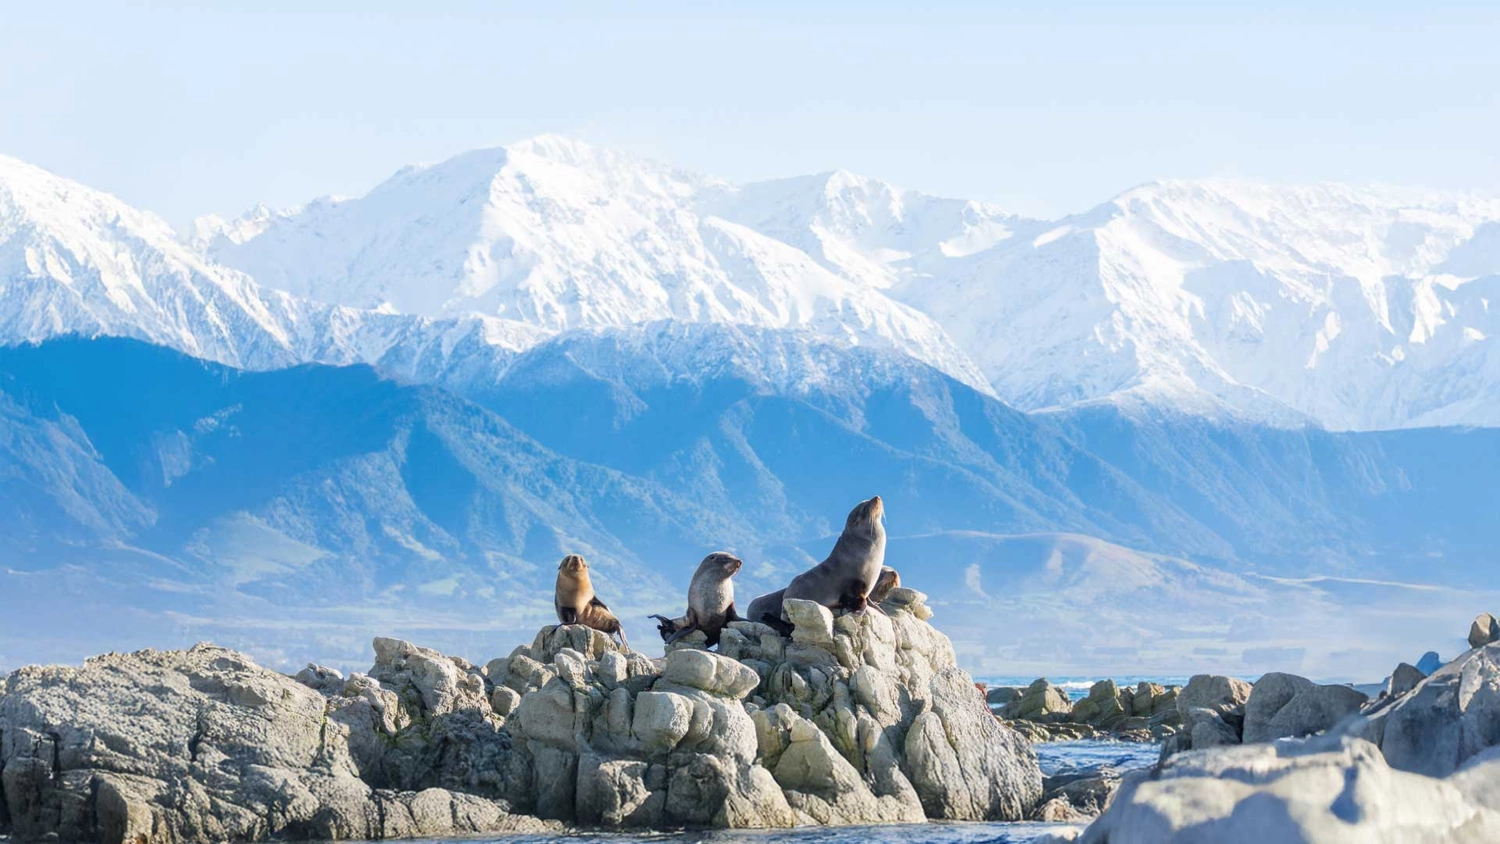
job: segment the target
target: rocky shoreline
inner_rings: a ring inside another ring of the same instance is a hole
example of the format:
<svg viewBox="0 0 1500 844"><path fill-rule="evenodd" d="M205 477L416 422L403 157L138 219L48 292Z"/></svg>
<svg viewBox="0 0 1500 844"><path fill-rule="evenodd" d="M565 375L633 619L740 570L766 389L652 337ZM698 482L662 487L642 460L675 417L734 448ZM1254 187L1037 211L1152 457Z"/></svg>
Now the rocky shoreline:
<svg viewBox="0 0 1500 844"><path fill-rule="evenodd" d="M580 626L545 627L531 643L481 667L399 640L377 639L372 670L350 676L312 665L293 678L258 666L241 654L206 644L182 651L103 655L77 667L26 667L7 676L0 697L0 832L21 841L85 841L178 844L272 839L341 840L559 831L568 828L780 827L950 820L1020 820L1032 813L1041 795L1042 777L1029 742L991 715L969 677L958 669L950 641L929 625L924 595L902 588L877 612L838 616L810 602L787 602L796 630L788 640L761 624L733 622L713 654L684 638L660 661L622 650L599 632Z"/></svg>
<svg viewBox="0 0 1500 844"><path fill-rule="evenodd" d="M221 841L441 838L514 832L550 835L571 829L776 828L954 820L1043 821L1058 824L1050 840L1083 842L1405 840L1472 842L1500 840L1500 621L1483 615L1471 626L1470 650L1430 673L1401 664L1373 699L1356 689L1273 672L1253 683L1201 674L1181 687L1097 683L1076 703L1044 679L1023 688L981 690L956 665L950 641L930 625L924 595L902 588L879 613L836 615L811 603L791 601L792 637L739 620L724 630L717 654L689 635L655 660L621 649L599 632L578 626L545 627L530 644L480 666L399 640L377 639L372 670L347 676L313 664L291 678L218 646L97 656L81 667L26 667L0 684L0 833L21 841L192 844ZM1031 743L1080 735L1162 743L1159 763L1142 771L1064 770L1044 778Z"/></svg>

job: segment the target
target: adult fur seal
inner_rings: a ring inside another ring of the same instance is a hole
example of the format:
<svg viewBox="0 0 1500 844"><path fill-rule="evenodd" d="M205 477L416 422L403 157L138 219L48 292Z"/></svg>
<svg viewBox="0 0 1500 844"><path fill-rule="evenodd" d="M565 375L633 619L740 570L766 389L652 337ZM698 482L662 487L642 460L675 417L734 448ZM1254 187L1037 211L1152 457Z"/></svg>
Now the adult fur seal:
<svg viewBox="0 0 1500 844"><path fill-rule="evenodd" d="M665 643L670 644L694 630L701 630L706 634L708 647L718 644L721 631L728 622L739 618L735 608L732 578L744 565L740 559L726 552L714 552L705 557L700 563L692 579L688 592L688 609L686 615L678 619L668 619L660 615L649 616L659 621L658 628Z"/></svg>
<svg viewBox="0 0 1500 844"><path fill-rule="evenodd" d="M792 599L812 600L832 609L847 609L859 613L867 608L869 595L879 579L885 555L886 536L883 524L884 508L881 498L876 496L853 507L846 520L846 525L833 550L824 561L794 578L778 599L775 593L759 597L753 602L751 620L769 623L785 632L788 628L782 602Z"/></svg>
<svg viewBox="0 0 1500 844"><path fill-rule="evenodd" d="M581 555L571 554L563 558L559 565L555 593L555 607L560 624L581 624L607 634L617 637L622 647L629 648L621 622L595 594L585 559Z"/></svg>

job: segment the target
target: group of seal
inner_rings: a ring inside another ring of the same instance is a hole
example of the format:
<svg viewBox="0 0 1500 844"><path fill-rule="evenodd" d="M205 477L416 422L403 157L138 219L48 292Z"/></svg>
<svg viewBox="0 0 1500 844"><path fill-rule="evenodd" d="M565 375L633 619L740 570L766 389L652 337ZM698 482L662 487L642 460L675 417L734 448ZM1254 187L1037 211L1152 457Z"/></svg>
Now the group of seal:
<svg viewBox="0 0 1500 844"><path fill-rule="evenodd" d="M886 536L883 523L884 505L879 495L859 503L849 514L844 528L831 553L822 562L792 579L785 588L755 598L748 607L748 620L767 624L787 636L793 630L783 607L785 599L810 600L829 608L861 613L871 606L877 607L901 581L897 570L884 566ZM670 644L695 630L704 632L709 647L716 645L726 624L742 618L736 611L732 578L744 565L734 554L717 550L701 560L688 589L688 612L675 619L653 614L664 642ZM618 638L627 647L621 622L595 594L588 573L588 565L580 555L567 555L559 566L555 603L560 624L582 624Z"/></svg>

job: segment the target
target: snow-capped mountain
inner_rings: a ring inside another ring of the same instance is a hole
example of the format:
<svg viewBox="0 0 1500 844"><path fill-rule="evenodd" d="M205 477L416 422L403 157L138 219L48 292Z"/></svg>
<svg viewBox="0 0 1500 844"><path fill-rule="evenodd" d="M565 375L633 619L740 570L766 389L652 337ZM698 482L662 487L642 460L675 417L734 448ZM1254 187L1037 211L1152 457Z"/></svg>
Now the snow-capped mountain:
<svg viewBox="0 0 1500 844"><path fill-rule="evenodd" d="M248 275L216 263L181 241L165 221L119 200L17 160L0 155L0 343L34 342L61 335L109 335L142 339L199 357L249 369L273 369L307 362L380 364L394 375L424 381L473 376L550 334L542 329L496 318L429 319L310 301L259 284Z"/></svg>
<svg viewBox="0 0 1500 844"><path fill-rule="evenodd" d="M246 271L262 283L322 302L439 318L479 314L521 321L549 330L618 326L668 319L808 330L854 343L898 349L983 390L988 388L982 375L933 320L871 288L864 280L834 272L795 246L709 212L700 198L726 188L721 182L550 135L503 148L470 152L431 167L403 169L360 199L319 200L293 212L272 215L261 208L241 220L197 226L197 237L217 260Z"/></svg>
<svg viewBox="0 0 1500 844"><path fill-rule="evenodd" d="M932 197L842 171L740 186L548 135L504 148L470 152L434 166L405 168L360 199L320 199L292 211L256 210L236 220L204 219L182 240L154 215L12 159L0 159L0 338L11 343L70 333L129 335L237 366L265 369L300 362L372 362L403 379L465 387L495 382L513 355L561 331L680 321L811 332L844 345L894 349L1025 410L1101 402L1168 407L1199 415L1356 430L1447 424L1500 425L1500 320L1489 307L1500 284L1500 199L1414 190L1213 180L1158 182L1135 189L1087 212L1057 221L1026 219L983 203ZM688 373L702 361L686 348L670 367Z"/></svg>
<svg viewBox="0 0 1500 844"><path fill-rule="evenodd" d="M468 153L433 167L404 169L359 200L320 200L289 213L258 210L236 221L206 221L196 235L212 255L269 285L318 301L437 317L483 313L558 331L670 319L806 329L860 343L896 348L1027 410L1102 400L1174 406L1191 412L1358 429L1438 424L1500 424L1500 368L1491 338L1500 328L1488 308L1500 263L1500 200L1413 190L1210 180L1158 182L1134 189L1088 212L1056 221L1026 219L983 203L931 197L843 171L739 186L559 138L543 137L504 148Z"/></svg>
<svg viewBox="0 0 1500 844"><path fill-rule="evenodd" d="M1491 338L1499 328L1489 308L1500 267L1500 199L1411 190L1323 185L1278 185L1226 180L1172 181L1144 185L1086 213L1052 222L1013 217L976 203L937 200L843 173L752 185L725 193L720 213L804 249L823 265L847 277L862 280L934 317L981 368L1001 398L1029 410L1096 400L1139 400L1201 412L1226 409L1256 418L1299 423L1308 416L1334 428L1374 428L1437 424L1500 424L1499 371Z"/></svg>

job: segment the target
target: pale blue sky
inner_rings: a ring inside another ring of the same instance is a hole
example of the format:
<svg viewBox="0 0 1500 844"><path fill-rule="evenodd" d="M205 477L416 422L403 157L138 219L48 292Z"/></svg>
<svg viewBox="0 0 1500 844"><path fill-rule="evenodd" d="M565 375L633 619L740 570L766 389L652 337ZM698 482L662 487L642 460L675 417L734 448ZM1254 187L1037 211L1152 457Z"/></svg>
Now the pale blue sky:
<svg viewBox="0 0 1500 844"><path fill-rule="evenodd" d="M253 12L165 4L32 2L5 5L0 33L0 152L26 159L182 223L203 212L238 213L257 201L286 206L326 193L361 193L399 167L547 132L571 135L741 181L844 167L934 193L992 200L1019 212L1050 215L1085 209L1134 184L1161 177L1227 174L1273 179L1407 183L1500 193L1500 17L1495 4L1346 4L1338 8L1276 3L1250 6L1081 4L530 3L422 4L447 11L403 11L398 4L367 2L303 13L304 3L257 2Z"/></svg>

